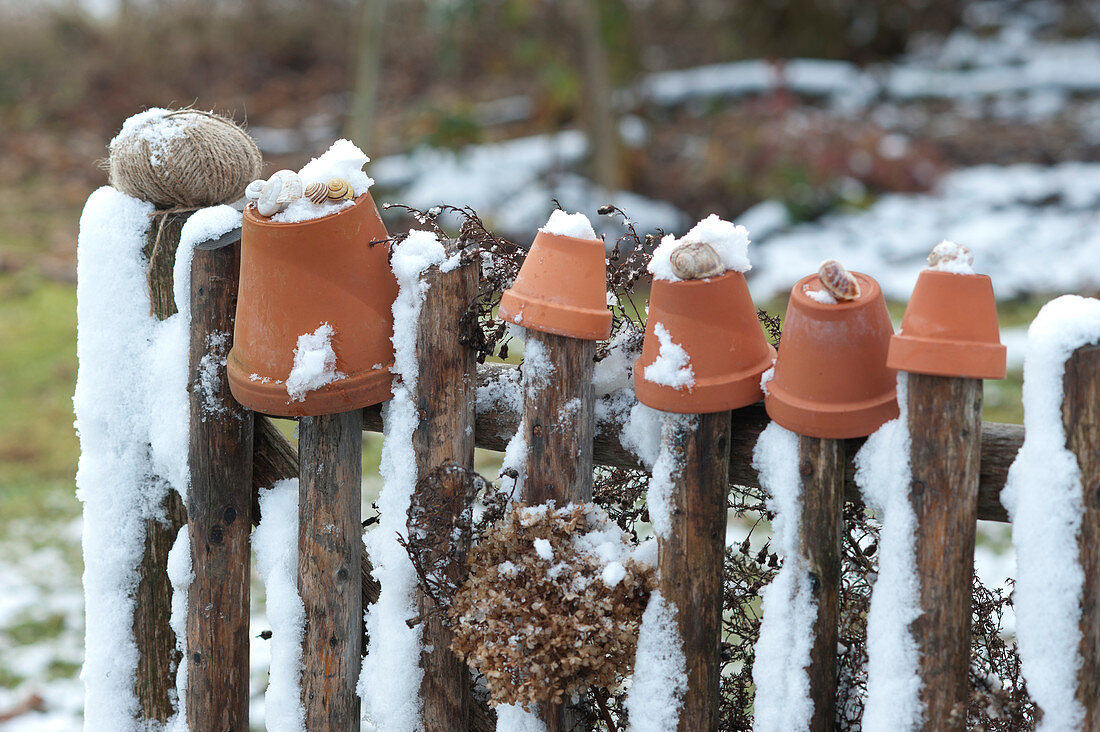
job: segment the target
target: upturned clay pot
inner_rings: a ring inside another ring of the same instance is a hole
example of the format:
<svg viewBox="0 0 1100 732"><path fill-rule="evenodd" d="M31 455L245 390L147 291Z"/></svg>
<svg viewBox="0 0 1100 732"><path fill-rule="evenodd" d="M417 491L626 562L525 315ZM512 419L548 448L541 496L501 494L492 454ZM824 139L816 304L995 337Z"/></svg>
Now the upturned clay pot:
<svg viewBox="0 0 1100 732"><path fill-rule="evenodd" d="M921 272L906 310L899 332L891 338L887 361L888 367L909 372L943 376L988 379L1000 379L1006 376L1006 348L1000 341L995 299L990 278L986 275L960 274L926 269Z"/></svg>
<svg viewBox="0 0 1100 732"><path fill-rule="evenodd" d="M241 269L233 347L228 356L227 371L232 394L241 404L256 411L277 416L303 416L344 412L390 399L394 356L391 338L393 330L392 306L397 294L397 283L388 263L388 243L370 243L389 238L371 195L366 193L356 199L355 205L323 218L297 223L276 223L258 215L251 204L243 215ZM292 369L299 336L313 332L327 322L335 330L331 342L336 358L335 369L345 377L306 393L300 401L291 400L285 383Z"/></svg>
<svg viewBox="0 0 1100 732"><path fill-rule="evenodd" d="M685 413L710 413L740 408L763 399L760 383L761 374L772 366L777 351L765 339L743 273L731 271L711 279L674 281L655 279L652 288L643 350L633 369L635 392L639 401L653 408L668 412ZM678 388L651 382L644 377L645 368L653 364L660 352L660 342L654 331L658 323L664 326L673 342L685 349L695 378L693 385Z"/></svg>
<svg viewBox="0 0 1100 732"><path fill-rule="evenodd" d="M609 337L612 325L612 315L607 306L605 253L603 242L547 233L539 230L513 286L503 293L498 312L500 318L528 329L586 340L599 340Z"/></svg>
<svg viewBox="0 0 1100 732"><path fill-rule="evenodd" d="M886 356L893 330L880 288L874 278L852 271L859 283L861 294L855 299L834 304L821 303L806 294L806 288L819 289L820 283L816 274L801 279L792 289L773 377L765 386L765 404L768 415L786 429L810 437L842 439L869 435L885 422L899 415L896 399L896 372L886 366Z"/></svg>

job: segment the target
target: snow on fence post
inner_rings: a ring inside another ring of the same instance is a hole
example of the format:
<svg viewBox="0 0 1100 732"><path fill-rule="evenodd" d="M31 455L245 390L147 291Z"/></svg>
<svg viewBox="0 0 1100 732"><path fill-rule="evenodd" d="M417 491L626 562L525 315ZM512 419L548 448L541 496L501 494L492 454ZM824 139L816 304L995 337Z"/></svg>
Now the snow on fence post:
<svg viewBox="0 0 1100 732"><path fill-rule="evenodd" d="M136 590L133 627L135 643L138 651L135 691L141 710L141 719L167 722L175 711L172 698L175 688L175 670L179 662L175 635L169 625L172 589L167 572L168 554L187 518L182 499L176 491L167 491L164 502L164 522L152 518L145 522L145 547L138 570L140 579ZM156 214L148 231L148 241L144 251L149 260L147 279L149 288L151 314L159 320L164 320L177 312L174 296L173 273L176 250L179 244L182 228L190 213L165 213Z"/></svg>
<svg viewBox="0 0 1100 732"><path fill-rule="evenodd" d="M418 476L423 477L447 461L472 470L474 458L474 433L477 375L476 352L462 342L462 314L477 296L479 275L477 254L475 250L460 253L459 266L449 269L433 266L421 276L429 284L420 312L416 343L416 359L421 366L414 396L419 420L412 438ZM471 678L467 665L450 650L451 634L443 622L442 614L434 611L434 601L420 590L418 602L421 616L424 621L421 666L424 672L421 687L425 732L465 732L470 728ZM436 501L461 506L464 501L464 479L439 483L458 492L457 496L421 495L422 483L412 498L413 505ZM432 535L452 536L452 521L442 526L409 526L410 533L416 529ZM451 546L460 561L469 546ZM445 242L448 255L454 255L456 241ZM443 519L439 512L425 512L430 516Z"/></svg>
<svg viewBox="0 0 1100 732"><path fill-rule="evenodd" d="M225 358L231 345L240 265L240 243L213 250L194 249L191 267L191 322L188 382L190 409L189 459L191 480L187 503L188 523L194 577L189 589L187 623L187 675L186 706L188 729L248 729L250 550L252 496L253 415L233 398L225 374Z"/></svg>
<svg viewBox="0 0 1100 732"><path fill-rule="evenodd" d="M361 488L362 457L361 410L334 414L302 417L299 423L299 537L298 588L305 610L301 687L306 730L356 731L360 729L360 705L356 689L362 655Z"/></svg>
<svg viewBox="0 0 1100 732"><path fill-rule="evenodd" d="M837 681L837 655L844 499L845 446L842 440L809 437L800 435L798 439L798 469L801 482L801 515L799 521L799 550L811 579L811 591L817 605L808 673L813 712L810 730L816 732L834 729Z"/></svg>
<svg viewBox="0 0 1100 732"><path fill-rule="evenodd" d="M908 377L908 415L911 477L909 497L916 518L915 559L920 588L920 614L911 627L919 653L920 696L926 727L939 730L965 730L970 656L970 621L979 478L982 398L982 380L974 378L958 378L911 373Z"/></svg>
<svg viewBox="0 0 1100 732"><path fill-rule="evenodd" d="M731 413L727 411L694 415L689 419L674 417L667 421L663 436L682 467L674 476L671 488L668 536L658 535L660 594L675 610L687 671L687 687L683 696L678 729L686 731L717 729L719 718L720 647L723 598L723 583L728 484Z"/></svg>
<svg viewBox="0 0 1100 732"><path fill-rule="evenodd" d="M1083 707L1085 714L1083 729L1089 732L1100 730L1100 344L1078 348L1066 363L1062 412L1068 447L1076 455L1081 474L1084 513L1078 538L1079 556L1084 575L1081 604L1080 633L1080 649L1082 664L1078 671L1076 697Z"/></svg>

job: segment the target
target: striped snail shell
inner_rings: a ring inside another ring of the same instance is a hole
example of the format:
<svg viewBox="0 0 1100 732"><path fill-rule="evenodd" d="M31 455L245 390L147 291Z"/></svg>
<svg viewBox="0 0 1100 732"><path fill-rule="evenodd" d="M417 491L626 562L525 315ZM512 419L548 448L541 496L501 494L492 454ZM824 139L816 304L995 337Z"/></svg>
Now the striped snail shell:
<svg viewBox="0 0 1100 732"><path fill-rule="evenodd" d="M313 182L304 188L304 196L314 203L319 204L325 203L328 198L328 190L326 184L318 182Z"/></svg>
<svg viewBox="0 0 1100 732"><path fill-rule="evenodd" d="M830 259L821 264L818 271L818 276L824 288L838 301L848 301L856 299L861 295L861 289L858 280L841 265L838 261Z"/></svg>
<svg viewBox="0 0 1100 732"><path fill-rule="evenodd" d="M256 201L259 197L264 185L267 182L264 180L255 180L248 184L245 190L245 198L249 201Z"/></svg>
<svg viewBox="0 0 1100 732"><path fill-rule="evenodd" d="M344 178L332 178L327 183L327 195L329 200L337 201L342 200L354 200L354 192L349 183Z"/></svg>
<svg viewBox="0 0 1100 732"><path fill-rule="evenodd" d="M704 242L692 242L683 243L675 248L670 254L670 265L673 272L679 279L690 280L703 279L720 275L726 272L725 264L712 246Z"/></svg>

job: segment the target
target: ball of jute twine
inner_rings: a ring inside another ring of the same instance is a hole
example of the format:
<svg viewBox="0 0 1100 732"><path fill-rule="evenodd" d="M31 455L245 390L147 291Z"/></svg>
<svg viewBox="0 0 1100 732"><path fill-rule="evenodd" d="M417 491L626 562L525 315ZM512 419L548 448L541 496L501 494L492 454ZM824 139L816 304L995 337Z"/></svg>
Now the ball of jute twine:
<svg viewBox="0 0 1100 732"><path fill-rule="evenodd" d="M186 124L166 139L157 142L155 148L141 132L144 125L112 141L107 166L110 185L123 193L152 203L159 208L194 209L233 202L242 196L248 183L259 177L262 165L261 152L245 131L231 120L212 113L189 109L180 109L150 120L147 125L157 124L168 119L186 119Z"/></svg>

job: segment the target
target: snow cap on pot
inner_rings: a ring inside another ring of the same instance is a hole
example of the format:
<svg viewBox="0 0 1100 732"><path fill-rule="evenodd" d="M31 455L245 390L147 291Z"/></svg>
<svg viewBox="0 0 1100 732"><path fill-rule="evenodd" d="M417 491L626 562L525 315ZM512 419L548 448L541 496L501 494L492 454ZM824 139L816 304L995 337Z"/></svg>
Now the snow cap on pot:
<svg viewBox="0 0 1100 732"><path fill-rule="evenodd" d="M586 340L599 340L609 337L612 325L612 315L607 306L605 249L602 241L597 237L587 217L579 213L569 214L561 210L555 210L544 227L540 228L513 285L502 296L498 312L501 319L528 329Z"/></svg>
<svg viewBox="0 0 1100 732"><path fill-rule="evenodd" d="M772 365L776 354L762 332L743 273L752 268L747 255L748 230L712 215L697 224L680 240L668 234L657 248L648 269L654 276L642 354L633 368L635 391L642 404L664 411L682 413L708 413L740 408L760 400L763 396L760 386L760 375Z"/></svg>
<svg viewBox="0 0 1100 732"><path fill-rule="evenodd" d="M891 338L887 361L888 367L914 373L963 378L1000 379L1006 375L1006 348L1000 342L996 305L990 277L973 272L973 254L967 248L945 240L936 246L928 258L929 266L921 272L906 310L899 332Z"/></svg>
<svg viewBox="0 0 1100 732"><path fill-rule="evenodd" d="M900 414L896 399L896 372L886 366L886 355L893 329L878 282L867 275L848 271L833 259L823 263L818 273L800 279L792 289L773 375L764 383L767 415L786 429L810 437L842 439L869 435L884 423Z"/></svg>
<svg viewBox="0 0 1100 732"><path fill-rule="evenodd" d="M297 173L282 170L278 176L296 190L299 183L341 178L350 185L355 198L321 206L299 195L270 217L260 214L254 202L247 206L243 216L241 272L233 346L226 365L233 397L250 409L278 416L306 416L348 411L384 401L391 397L393 306L398 287L388 262L388 236L368 189L373 182L360 168L369 159L349 141L342 140Z"/></svg>

